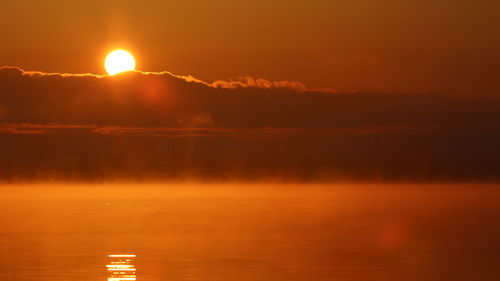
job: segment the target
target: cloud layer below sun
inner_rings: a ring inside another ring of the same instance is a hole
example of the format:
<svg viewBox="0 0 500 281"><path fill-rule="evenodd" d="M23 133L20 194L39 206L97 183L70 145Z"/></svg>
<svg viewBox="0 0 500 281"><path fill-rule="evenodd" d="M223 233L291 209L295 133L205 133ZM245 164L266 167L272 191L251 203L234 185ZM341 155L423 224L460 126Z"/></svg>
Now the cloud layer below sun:
<svg viewBox="0 0 500 281"><path fill-rule="evenodd" d="M37 72L27 72L17 68L5 67L0 69L0 82L2 93L0 97L0 123L22 123L93 124L111 126L182 127L251 128L342 128L380 126L487 126L500 124L500 100L486 99L454 99L437 95L421 94L341 93L313 90L298 82L283 81L279 82L248 78L244 81L219 81L208 83L189 76L179 76L167 72L155 73L133 72L114 77L89 74L53 74Z"/></svg>
<svg viewBox="0 0 500 281"><path fill-rule="evenodd" d="M500 176L500 99L455 99L437 95L421 94L343 93L311 89L298 82L283 81L278 82L249 78L239 81L219 81L208 83L189 76L180 76L166 72L156 73L134 72L116 76L101 76L90 74L67 74L32 72L13 67L2 67L0 71L0 125L1 179L59 178L85 180L96 180L112 178L144 178L163 179L184 178L219 179L251 179L274 178L293 180L339 180L343 179L374 180L494 180Z"/></svg>

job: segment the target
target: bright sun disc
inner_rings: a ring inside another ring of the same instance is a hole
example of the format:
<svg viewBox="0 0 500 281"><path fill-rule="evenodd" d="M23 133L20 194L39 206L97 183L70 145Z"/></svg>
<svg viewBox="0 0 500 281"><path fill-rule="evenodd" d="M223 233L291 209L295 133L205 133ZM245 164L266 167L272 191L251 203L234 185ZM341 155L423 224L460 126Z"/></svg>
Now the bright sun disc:
<svg viewBox="0 0 500 281"><path fill-rule="evenodd" d="M123 72L128 71L135 70L136 63L134 57L128 52L124 50L115 50L108 55L105 60L105 68L109 75L114 75Z"/></svg>

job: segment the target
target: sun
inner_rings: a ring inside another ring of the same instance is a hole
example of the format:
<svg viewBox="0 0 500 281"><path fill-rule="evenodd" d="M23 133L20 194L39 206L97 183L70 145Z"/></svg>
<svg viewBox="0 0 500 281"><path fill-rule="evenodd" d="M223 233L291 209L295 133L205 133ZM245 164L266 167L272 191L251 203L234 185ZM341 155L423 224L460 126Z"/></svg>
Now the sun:
<svg viewBox="0 0 500 281"><path fill-rule="evenodd" d="M135 70L136 63L133 55L128 52L124 50L115 50L107 55L105 62L105 69L109 75L114 75L123 72L128 71Z"/></svg>

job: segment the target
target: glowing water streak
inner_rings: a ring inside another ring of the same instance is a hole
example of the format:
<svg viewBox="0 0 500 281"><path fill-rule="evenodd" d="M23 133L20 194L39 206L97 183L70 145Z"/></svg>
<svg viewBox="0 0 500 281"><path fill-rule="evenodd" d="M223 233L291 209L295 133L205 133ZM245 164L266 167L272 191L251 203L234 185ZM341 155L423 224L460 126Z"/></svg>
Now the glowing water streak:
<svg viewBox="0 0 500 281"><path fill-rule="evenodd" d="M132 254L112 254L107 256L112 260L106 267L108 272L110 272L110 275L107 280L110 281L133 281L137 280L136 274L136 270L133 264L133 259L137 256Z"/></svg>

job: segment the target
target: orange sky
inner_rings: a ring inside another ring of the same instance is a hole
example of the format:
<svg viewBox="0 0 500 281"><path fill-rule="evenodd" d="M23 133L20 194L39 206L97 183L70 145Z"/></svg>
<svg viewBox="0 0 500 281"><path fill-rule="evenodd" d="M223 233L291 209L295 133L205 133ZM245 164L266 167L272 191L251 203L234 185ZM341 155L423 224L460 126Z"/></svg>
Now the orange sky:
<svg viewBox="0 0 500 281"><path fill-rule="evenodd" d="M500 96L500 81L497 76L500 71L500 18L498 14L500 2L493 0L470 1L432 0L411 1L391 0L319 0L228 1L102 1L98 0L72 1L47 0L43 1L5 1L0 8L0 65L13 65L29 70L81 73L85 72L104 73L102 62L107 52L116 47L128 48L137 57L139 69L150 71L168 70L180 74L190 74L207 81L245 76L262 77L272 80L301 80L311 87L331 88L343 91L358 90L371 90L385 92L436 92L458 96Z"/></svg>

